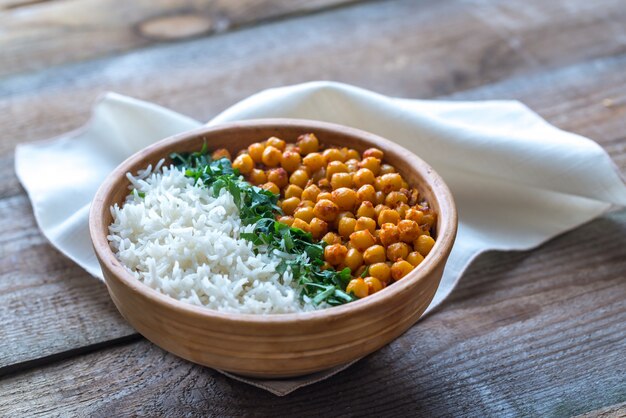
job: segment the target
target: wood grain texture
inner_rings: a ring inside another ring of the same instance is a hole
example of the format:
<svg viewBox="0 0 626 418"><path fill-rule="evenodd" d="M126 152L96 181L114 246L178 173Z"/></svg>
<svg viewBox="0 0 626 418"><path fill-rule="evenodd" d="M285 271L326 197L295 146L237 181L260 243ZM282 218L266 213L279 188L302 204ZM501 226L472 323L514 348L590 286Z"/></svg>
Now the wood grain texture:
<svg viewBox="0 0 626 418"><path fill-rule="evenodd" d="M139 0L129 1L107 0L59 0L55 1L27 0L11 0L0 3L0 25L2 32L0 39L0 77L27 71L41 70L55 65L66 64L122 52L160 42L175 41L229 31L239 27L266 20L338 6L356 0L247 0L234 2L226 0Z"/></svg>
<svg viewBox="0 0 626 418"><path fill-rule="evenodd" d="M626 210L602 218L558 238L534 251L511 253L489 253L473 265L452 298L444 307L394 342L326 381L301 389L283 399L179 359L146 342L114 348L9 377L0 382L0 414L52 410L61 415L117 416L132 413L140 415L286 416L568 416L584 413L626 401L625 367L622 356L626 348L626 290L623 273L626 269ZM558 266L570 265L567 275Z"/></svg>

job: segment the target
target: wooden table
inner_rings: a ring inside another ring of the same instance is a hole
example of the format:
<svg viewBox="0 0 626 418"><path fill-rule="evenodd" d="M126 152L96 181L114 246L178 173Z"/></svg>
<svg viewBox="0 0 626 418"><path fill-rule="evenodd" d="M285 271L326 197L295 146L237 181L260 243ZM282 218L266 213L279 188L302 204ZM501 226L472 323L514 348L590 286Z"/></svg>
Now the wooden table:
<svg viewBox="0 0 626 418"><path fill-rule="evenodd" d="M0 416L116 416L133 414L157 416L197 415L392 416L614 416L626 414L626 211L611 213L529 252L486 254L473 264L447 303L396 341L334 377L281 398L174 357L138 336L117 313L103 285L53 249L37 229L28 199L12 171L15 144L59 135L84 123L98 94L110 90L152 101L205 121L226 107L261 89L318 79L343 81L391 95L412 98L479 99L519 99L557 126L595 139L610 153L622 173L626 173L626 5L623 0L535 0L343 1L339 0L243 1L0 0L0 355Z"/></svg>

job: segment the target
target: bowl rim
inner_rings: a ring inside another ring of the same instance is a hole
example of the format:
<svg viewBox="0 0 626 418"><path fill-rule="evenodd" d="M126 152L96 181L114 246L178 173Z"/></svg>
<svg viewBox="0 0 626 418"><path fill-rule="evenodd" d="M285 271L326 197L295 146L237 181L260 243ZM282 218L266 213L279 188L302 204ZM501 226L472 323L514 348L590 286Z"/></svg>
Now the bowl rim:
<svg viewBox="0 0 626 418"><path fill-rule="evenodd" d="M105 263L117 280L133 292L153 302L181 314L186 314L231 324L235 323L251 325L274 323L278 324L326 321L369 310L373 307L390 303L396 295L407 291L418 282L427 279L440 263L445 263L454 242L457 230L457 212L453 197L448 187L438 173L418 156L400 145L376 134L339 124L305 119L275 118L264 118L207 125L165 138L138 151L119 164L104 180L92 201L89 214L89 231L93 247L100 264ZM395 149L396 153L409 162L431 189L438 203L440 221L437 240L430 253L419 266L398 282L371 296L338 306L312 311L291 313L257 314L219 311L181 301L159 292L138 280L118 261L109 244L106 234L101 233L104 229L103 222L105 211L110 211L110 207L105 205L114 190L111 186L121 177L125 177L129 171L143 168L134 166L139 159L149 155L163 153L171 144L191 138L209 134L216 135L223 131L244 128L302 128L302 131L323 131L340 133L358 139L381 144L388 149Z"/></svg>

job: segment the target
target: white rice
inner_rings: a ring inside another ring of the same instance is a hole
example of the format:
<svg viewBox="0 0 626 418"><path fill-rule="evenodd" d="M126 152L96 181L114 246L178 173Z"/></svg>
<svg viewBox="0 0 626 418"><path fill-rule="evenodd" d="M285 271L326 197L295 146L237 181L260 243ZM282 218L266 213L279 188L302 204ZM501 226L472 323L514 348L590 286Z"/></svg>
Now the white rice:
<svg viewBox="0 0 626 418"><path fill-rule="evenodd" d="M178 300L220 311L261 314L297 312L317 309L311 304L300 301L298 284L293 281L289 270L281 276L275 271L280 259L259 247L256 255L252 243L239 237L242 232L253 232L254 225L243 226L231 194L224 190L216 199L208 188L194 185L192 179L185 177L182 171L173 167L165 167L160 171L160 163L153 172L150 166L135 177L128 174L132 191L121 209L117 204L111 208L114 221L110 226L108 239L118 258L136 278L151 287Z"/></svg>

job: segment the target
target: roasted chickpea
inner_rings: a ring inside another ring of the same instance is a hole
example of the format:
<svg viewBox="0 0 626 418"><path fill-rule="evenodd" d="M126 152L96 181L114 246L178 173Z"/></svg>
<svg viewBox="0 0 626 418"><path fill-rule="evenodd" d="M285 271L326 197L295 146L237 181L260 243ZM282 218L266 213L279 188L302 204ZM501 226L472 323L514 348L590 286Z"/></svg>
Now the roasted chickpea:
<svg viewBox="0 0 626 418"><path fill-rule="evenodd" d="M386 253L388 261L394 262L400 259L406 259L411 249L406 243L402 242L398 242L391 244L387 248Z"/></svg>
<svg viewBox="0 0 626 418"><path fill-rule="evenodd" d="M388 284L391 279L391 272L390 268L386 263L382 262L378 262L370 265L368 270L368 274L373 277L375 277L381 281Z"/></svg>
<svg viewBox="0 0 626 418"><path fill-rule="evenodd" d="M362 160L360 164L360 167L369 169L374 175L378 175L380 170L381 163L380 159L378 159L374 157L367 157Z"/></svg>
<svg viewBox="0 0 626 418"><path fill-rule="evenodd" d="M370 202L374 203L376 199L376 193L374 188L371 184L367 184L360 187L357 192L357 198L359 202L369 201Z"/></svg>
<svg viewBox="0 0 626 418"><path fill-rule="evenodd" d="M412 188L410 191L409 198L409 202L408 202L410 206L415 206L418 202L419 196L419 192L416 188Z"/></svg>
<svg viewBox="0 0 626 418"><path fill-rule="evenodd" d="M351 293L358 298L366 297L369 293L369 287L362 278L356 278L351 280L348 284L346 288L346 293Z"/></svg>
<svg viewBox="0 0 626 418"><path fill-rule="evenodd" d="M261 163L262 161L262 156L266 146L260 143L254 143L249 146L248 147L248 152L251 157L254 161L256 163Z"/></svg>
<svg viewBox="0 0 626 418"><path fill-rule="evenodd" d="M400 202L395 208L395 209L398 213L399 214L401 219L404 219L407 211L410 207L409 208L408 204Z"/></svg>
<svg viewBox="0 0 626 418"><path fill-rule="evenodd" d="M384 204L385 198L386 196L384 192L380 191L376 191L376 198L375 202L372 202L376 205Z"/></svg>
<svg viewBox="0 0 626 418"><path fill-rule="evenodd" d="M294 218L291 227L296 228L298 228L306 232L310 232L310 227L308 223L305 221L299 218Z"/></svg>
<svg viewBox="0 0 626 418"><path fill-rule="evenodd" d="M231 160L231 155L229 151L227 149L223 148L219 148L214 151L211 155L212 160L217 160L223 158L227 158L225 159Z"/></svg>
<svg viewBox="0 0 626 418"><path fill-rule="evenodd" d="M396 225L392 223L387 223L382 225L378 233L379 239L383 245L388 246L399 241L399 233L398 229Z"/></svg>
<svg viewBox="0 0 626 418"><path fill-rule="evenodd" d="M251 157L247 154L242 154L235 158L232 164L232 168L238 169L241 174L246 175L250 173L254 167L254 162Z"/></svg>
<svg viewBox="0 0 626 418"><path fill-rule="evenodd" d="M418 225L421 224L422 219L424 215L425 214L421 211L414 208L409 208L411 209L408 209L405 215L405 218L409 220L415 221Z"/></svg>
<svg viewBox="0 0 626 418"><path fill-rule="evenodd" d="M386 205L393 208L394 207L401 203L405 203L405 205L408 201L408 200L407 196L402 193L398 191L392 191L386 196L385 201L385 205Z"/></svg>
<svg viewBox="0 0 626 418"><path fill-rule="evenodd" d="M408 243L412 243L419 237L421 232L419 226L415 221L409 220L402 220L398 222L399 239L404 242Z"/></svg>
<svg viewBox="0 0 626 418"><path fill-rule="evenodd" d="M350 268L351 272L356 272L363 263L363 256L361 252L354 248L349 248L346 256L344 260L344 265L349 268Z"/></svg>
<svg viewBox="0 0 626 418"><path fill-rule="evenodd" d="M299 153L300 153L300 150L298 146L294 143L287 143L285 147L285 151L293 151Z"/></svg>
<svg viewBox="0 0 626 418"><path fill-rule="evenodd" d="M346 161L345 160L345 164L348 169L348 172L351 173L356 173L359 169L359 161L355 159L350 159Z"/></svg>
<svg viewBox="0 0 626 418"><path fill-rule="evenodd" d="M383 158L383 151L377 148L370 148L366 150L362 153L363 158L372 157L382 160Z"/></svg>
<svg viewBox="0 0 626 418"><path fill-rule="evenodd" d="M399 260L394 263L391 267L391 274L394 280L399 280L411 272L414 267L408 262L404 260Z"/></svg>
<svg viewBox="0 0 626 418"><path fill-rule="evenodd" d="M422 219L420 225L424 225L427 227L424 229L430 229L434 223L435 222L435 218L434 214L428 213L429 214L425 214Z"/></svg>
<svg viewBox="0 0 626 418"><path fill-rule="evenodd" d="M344 245L340 244L333 244L325 247L324 252L324 257L327 262L335 266L343 263L349 250Z"/></svg>
<svg viewBox="0 0 626 418"><path fill-rule="evenodd" d="M353 159L357 160L357 161L361 159L361 156L357 150L353 149L348 149L346 155L346 159L348 160Z"/></svg>
<svg viewBox="0 0 626 418"><path fill-rule="evenodd" d="M356 272L351 275L354 277L362 277L366 270L367 266L363 265L361 265L357 270Z"/></svg>
<svg viewBox="0 0 626 418"><path fill-rule="evenodd" d="M375 177L372 171L366 168L360 168L353 176L353 181L356 187L360 187L364 185L370 185L374 183Z"/></svg>
<svg viewBox="0 0 626 418"><path fill-rule="evenodd" d="M373 235L367 230L363 230L361 231L357 231L353 232L350 236L350 244L355 248L362 252L370 247L375 244L375 239Z"/></svg>
<svg viewBox="0 0 626 418"><path fill-rule="evenodd" d="M399 191L402 187L402 177L397 173L391 173L380 176L380 190L387 194L393 191Z"/></svg>
<svg viewBox="0 0 626 418"><path fill-rule="evenodd" d="M253 168L250 173L248 177L248 179L251 183L255 185L259 185L264 183L267 182L267 176L264 170L255 168Z"/></svg>
<svg viewBox="0 0 626 418"><path fill-rule="evenodd" d="M308 186L302 191L301 198L315 202L317 200L317 196L319 195L321 191L319 187L313 184L313 185Z"/></svg>
<svg viewBox="0 0 626 418"><path fill-rule="evenodd" d="M281 168L274 168L267 171L267 177L268 181L272 182L277 185L281 189L285 187L289 184L288 173L284 168L280 167Z"/></svg>
<svg viewBox="0 0 626 418"><path fill-rule="evenodd" d="M371 276L364 278L364 281L368 287L368 294L371 295L383 289L383 285L379 279Z"/></svg>
<svg viewBox="0 0 626 418"><path fill-rule="evenodd" d="M266 146L272 146L282 151L285 149L285 145L286 145L285 141L279 138L275 137L269 137L266 142Z"/></svg>
<svg viewBox="0 0 626 418"><path fill-rule="evenodd" d="M379 216L382 211L390 209L390 208L383 204L379 204L374 207L375 214L374 219L378 219Z"/></svg>
<svg viewBox="0 0 626 418"><path fill-rule="evenodd" d="M300 200L302 201L298 204L297 208L308 207L313 208L315 204L314 202L307 200Z"/></svg>
<svg viewBox="0 0 626 418"><path fill-rule="evenodd" d="M296 209L294 213L294 217L297 219L301 219L306 222L307 222L307 225L312 220L315 215L314 212L314 208L308 207L301 207L297 209Z"/></svg>
<svg viewBox="0 0 626 418"><path fill-rule="evenodd" d="M315 216L327 222L331 222L335 220L339 212L339 208L336 204L329 200L323 199L315 203L314 212Z"/></svg>
<svg viewBox="0 0 626 418"><path fill-rule="evenodd" d="M294 197L301 198L303 191L299 186L292 184L290 184L285 188L284 193L285 198L289 198Z"/></svg>
<svg viewBox="0 0 626 418"><path fill-rule="evenodd" d="M345 239L349 239L350 235L355 231L355 227L357 220L353 218L345 217L338 222L338 226L337 228L340 235Z"/></svg>
<svg viewBox="0 0 626 418"><path fill-rule="evenodd" d="M323 151L324 158L325 157L327 161L328 162L337 161L341 161L341 162L345 161L345 156L339 149L335 148L329 148Z"/></svg>
<svg viewBox="0 0 626 418"><path fill-rule="evenodd" d="M386 260L386 253L384 248L380 245L372 245L365 250L363 254L365 264L371 265L377 263L384 263Z"/></svg>
<svg viewBox="0 0 626 418"><path fill-rule="evenodd" d="M378 224L381 225L388 223L397 224L400 219L400 216L397 211L396 211L392 209L383 209L380 213L378 217Z"/></svg>
<svg viewBox="0 0 626 418"><path fill-rule="evenodd" d="M301 202L299 198L295 197L291 197L286 199L282 201L281 207L283 211L286 215L293 215L296 209L300 203Z"/></svg>
<svg viewBox="0 0 626 418"><path fill-rule="evenodd" d="M371 201L363 201L359 206L357 210L356 215L358 218L363 217L376 218L376 214L375 209Z"/></svg>
<svg viewBox="0 0 626 418"><path fill-rule="evenodd" d="M324 178L322 179L320 179L317 184L319 188L325 191L329 191L333 189L332 188L328 179Z"/></svg>
<svg viewBox="0 0 626 418"><path fill-rule="evenodd" d="M409 186L407 181L403 179L401 184L401 188L404 189L408 189Z"/></svg>
<svg viewBox="0 0 626 418"><path fill-rule="evenodd" d="M313 218L310 222L310 231L314 239L319 239L323 236L328 232L328 223L318 218Z"/></svg>
<svg viewBox="0 0 626 418"><path fill-rule="evenodd" d="M313 152L317 152L319 149L319 141L316 136L312 133L307 133L309 134L304 134L299 136L297 140L297 144L299 148L302 155L306 155Z"/></svg>
<svg viewBox="0 0 626 418"><path fill-rule="evenodd" d="M419 252L415 251L411 252L410 252L406 259L411 265L416 266L420 264L424 259L424 258Z"/></svg>
<svg viewBox="0 0 626 418"><path fill-rule="evenodd" d="M301 158L300 154L294 151L289 151L287 150L283 152L281 159L281 167L290 173L294 172L301 164Z"/></svg>
<svg viewBox="0 0 626 418"><path fill-rule="evenodd" d="M292 225L294 221L294 217L292 216L280 216L278 219L278 221L282 223L290 226Z"/></svg>
<svg viewBox="0 0 626 418"><path fill-rule="evenodd" d="M299 169L295 171L294 171L289 178L289 183L294 184L304 189L306 186L309 179L308 173L305 170Z"/></svg>
<svg viewBox="0 0 626 418"><path fill-rule="evenodd" d="M396 171L394 167L388 164L382 164L380 168L380 173L378 174L382 175L391 173L395 173Z"/></svg>
<svg viewBox="0 0 626 418"><path fill-rule="evenodd" d="M279 194L280 192L280 190L277 185L271 182L267 182L260 187L263 189L269 191L275 194Z"/></svg>
<svg viewBox="0 0 626 418"><path fill-rule="evenodd" d="M332 201L338 206L340 210L352 210L357 202L357 193L352 189L345 187L340 187L335 190L331 193Z"/></svg>
<svg viewBox="0 0 626 418"><path fill-rule="evenodd" d="M339 173L348 173L348 169L347 167L343 162L339 161L333 161L329 163L328 164L326 168L326 178L331 179L334 174Z"/></svg>
<svg viewBox="0 0 626 418"><path fill-rule="evenodd" d="M325 200L332 200L332 195L330 192L322 191L317 196L317 197L316 201Z"/></svg>
<svg viewBox="0 0 626 418"><path fill-rule="evenodd" d="M262 163L269 167L274 167L278 166L282 158L282 154L280 150L272 146L267 146L264 150L262 154Z"/></svg>
<svg viewBox="0 0 626 418"><path fill-rule="evenodd" d="M427 235L420 235L414 243L414 247L416 251L420 253L422 256L426 257L432 249L436 241L431 237Z"/></svg>
<svg viewBox="0 0 626 418"><path fill-rule="evenodd" d="M342 219L346 217L355 219L355 218L354 214L350 211L343 211L338 213L336 220L337 224Z"/></svg>
<svg viewBox="0 0 626 418"><path fill-rule="evenodd" d="M356 231L363 230L368 230L373 234L375 233L376 229L376 220L375 222L372 218L366 217L360 217L356 220L355 229Z"/></svg>
<svg viewBox="0 0 626 418"><path fill-rule="evenodd" d="M342 243L342 241L340 236L333 232L329 232L323 236L322 241L329 245Z"/></svg>
<svg viewBox="0 0 626 418"><path fill-rule="evenodd" d="M314 152L307 155L302 159L302 163L312 172L316 172L326 165L327 162L325 157L321 154L316 152Z"/></svg>

